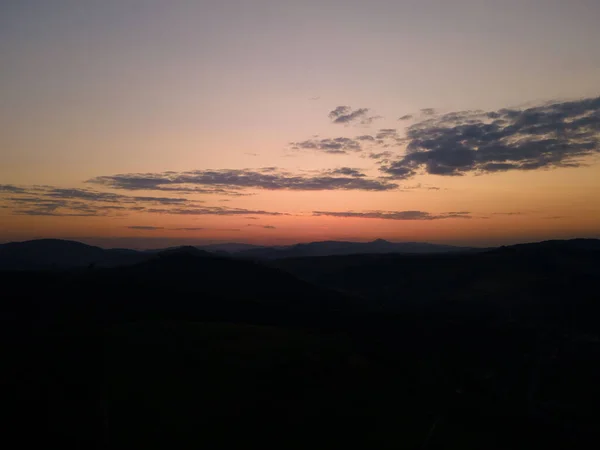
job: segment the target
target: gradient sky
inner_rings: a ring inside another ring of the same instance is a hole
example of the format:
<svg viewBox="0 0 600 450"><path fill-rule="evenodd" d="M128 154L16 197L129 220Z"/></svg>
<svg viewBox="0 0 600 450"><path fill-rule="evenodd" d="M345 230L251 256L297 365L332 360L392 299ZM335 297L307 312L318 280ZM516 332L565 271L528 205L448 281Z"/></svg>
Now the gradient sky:
<svg viewBox="0 0 600 450"><path fill-rule="evenodd" d="M19 0L0 4L0 242L57 236L109 246L153 247L170 243L231 241L274 244L331 239L417 241L486 245L571 237L600 237L600 3L596 0L371 0L206 0L202 1L156 0Z"/></svg>

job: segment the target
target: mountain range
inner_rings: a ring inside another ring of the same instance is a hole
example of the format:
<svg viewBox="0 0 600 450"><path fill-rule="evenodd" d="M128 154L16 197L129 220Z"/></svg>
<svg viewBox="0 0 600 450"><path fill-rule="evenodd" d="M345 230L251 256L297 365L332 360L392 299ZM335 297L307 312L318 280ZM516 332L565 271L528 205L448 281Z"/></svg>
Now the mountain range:
<svg viewBox="0 0 600 450"><path fill-rule="evenodd" d="M99 267L114 267L130 265L147 260L151 255L174 249L134 250L130 249L105 249L70 240L50 239L40 239L21 242L13 242L0 245L0 269L25 270L54 269L64 269L90 266ZM289 246L261 246L239 243L212 244L194 247L209 254L217 254L252 260L274 260L286 258L362 254L407 253L414 254L428 254L454 252L475 251L471 248L413 242L395 243L380 239L367 243L358 242L328 241L296 244Z"/></svg>
<svg viewBox="0 0 600 450"><path fill-rule="evenodd" d="M43 240L0 245L0 358L4 362L3 383L10 388L4 398L11 419L21 420L45 440L71 444L60 448L98 448L99 436L110 444L99 448L173 448L192 442L211 448L241 448L249 438L282 444L286 448L313 448L315 443L333 443L329 448L368 447L374 438L385 440L384 448L484 448L488 449L583 448L590 442L598 443L600 355L599 321L600 315L600 240L580 239L526 244L475 251L471 249L419 253L384 250L417 248L413 244L371 243L313 243L280 248L214 247L181 247L150 251L103 249L71 241ZM304 431L325 424L320 434Z"/></svg>

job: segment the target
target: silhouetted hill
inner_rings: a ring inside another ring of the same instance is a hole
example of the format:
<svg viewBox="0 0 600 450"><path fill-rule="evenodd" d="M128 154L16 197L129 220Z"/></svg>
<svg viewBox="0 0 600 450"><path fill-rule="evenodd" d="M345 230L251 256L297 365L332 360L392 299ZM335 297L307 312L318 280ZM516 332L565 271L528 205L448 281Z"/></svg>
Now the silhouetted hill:
<svg viewBox="0 0 600 450"><path fill-rule="evenodd" d="M399 253L408 253L423 254L468 251L472 248L412 242L402 243L394 243L380 239L373 241L364 243L360 242L328 241L317 242L302 244L298 244L282 248L260 248L237 252L235 256L244 258L267 259L275 259L305 257L339 255L364 254Z"/></svg>
<svg viewBox="0 0 600 450"><path fill-rule="evenodd" d="M19 270L26 269L67 268L89 265L104 257L104 250L98 247L91 246L73 241L50 239L37 240L22 242L15 242L0 245L0 268L5 269L15 269Z"/></svg>
<svg viewBox="0 0 600 450"><path fill-rule="evenodd" d="M127 249L104 249L74 241L55 239L42 239L22 242L14 242L0 245L0 270L44 270L51 269L55 270L68 269L93 265L100 267L109 267L134 264L147 258L143 253Z"/></svg>
<svg viewBox="0 0 600 450"><path fill-rule="evenodd" d="M573 240L505 247L482 252L449 252L433 254L378 253L282 259L259 262L218 256L189 246L142 254L143 260L126 266L106 268L86 265L65 270L0 271L0 357L4 365L1 382L9 388L2 402L11 411L5 429L16 429L12 420L22 420L35 437L63 448L170 448L187 446L241 448L250 440L266 449L274 443L281 448L460 448L513 449L598 447L600 328L600 251L596 240Z"/></svg>
<svg viewBox="0 0 600 450"><path fill-rule="evenodd" d="M600 239L589 239L577 238L579 239L561 240L551 240L534 243L519 244L510 246L502 246L495 250L502 252L508 251L511 252L555 252L590 251L600 251Z"/></svg>
<svg viewBox="0 0 600 450"><path fill-rule="evenodd" d="M556 298L565 303L567 298L576 297L578 301L595 298L600 287L600 240L581 240L551 241L506 247L482 252L451 253L423 255L377 254L282 259L269 263L274 267L283 269L302 279L320 286L363 297L391 308L409 305L439 304L470 301L469 306L475 310L478 302L485 305L495 302L503 307L522 301L521 306L535 304L548 310Z"/></svg>
<svg viewBox="0 0 600 450"><path fill-rule="evenodd" d="M152 255L171 251L180 252L182 247L177 247L139 251L127 249L104 249L74 241L54 239L42 239L23 242L14 242L0 245L0 270L43 270L52 269L56 270L90 266L103 267L114 267L134 264L143 261ZM239 258L263 260L293 257L337 255L369 253L431 253L461 251L467 251L467 248L421 243L392 243L380 239L369 243L341 242L334 241L318 242L282 247L278 246L268 247L235 243L215 244L204 246L187 246L188 251L195 249L209 253L223 255L230 254Z"/></svg>
<svg viewBox="0 0 600 450"><path fill-rule="evenodd" d="M265 248L265 246L248 244L244 243L222 243L220 244L211 244L207 245L199 246L197 248L211 252L220 252L235 253L244 251L249 250L260 249Z"/></svg>

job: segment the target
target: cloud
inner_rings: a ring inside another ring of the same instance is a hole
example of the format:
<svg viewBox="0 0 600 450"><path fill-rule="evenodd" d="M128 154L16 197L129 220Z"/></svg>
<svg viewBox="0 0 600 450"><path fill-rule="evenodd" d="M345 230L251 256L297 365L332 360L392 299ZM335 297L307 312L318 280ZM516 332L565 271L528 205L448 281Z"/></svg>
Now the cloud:
<svg viewBox="0 0 600 450"><path fill-rule="evenodd" d="M246 152L243 154L250 156L259 156L259 154L258 153Z"/></svg>
<svg viewBox="0 0 600 450"><path fill-rule="evenodd" d="M392 157L393 155L393 153L389 151L385 151L383 152L375 153L371 153L367 156L371 159L374 159L379 160L388 159Z"/></svg>
<svg viewBox="0 0 600 450"><path fill-rule="evenodd" d="M126 228L137 230L145 230L149 231L162 230L165 228L163 227L145 226L129 226Z"/></svg>
<svg viewBox="0 0 600 450"><path fill-rule="evenodd" d="M327 173L333 175L339 175L355 177L366 177L366 175L359 169L347 167L340 167L342 168L333 169L326 172Z"/></svg>
<svg viewBox="0 0 600 450"><path fill-rule="evenodd" d="M526 109L503 109L496 111L462 111L450 113L414 124L407 128L407 152L404 157L381 167L382 172L394 179L405 179L421 173L449 176L458 176L470 173L480 174L519 170L524 171L562 167L577 167L584 164L583 158L600 153L600 97L568 102L552 103Z"/></svg>
<svg viewBox="0 0 600 450"><path fill-rule="evenodd" d="M428 190L433 190L437 191L441 189L438 187L433 186L429 185L425 185L421 183L418 183L414 185L406 185L402 186L403 191L404 190L415 190L419 189Z"/></svg>
<svg viewBox="0 0 600 450"><path fill-rule="evenodd" d="M257 227L267 229L276 229L276 227L271 225L263 225L251 224L247 224L247 227Z"/></svg>
<svg viewBox="0 0 600 450"><path fill-rule="evenodd" d="M47 216L95 216L122 215L128 212L143 211L148 207L155 206L195 205L203 202L184 198L139 196L132 196L98 191L89 189L69 188L59 188L51 186L11 186L0 190L0 200L4 201L14 215Z"/></svg>
<svg viewBox="0 0 600 450"><path fill-rule="evenodd" d="M404 121L411 120L413 117L413 115L408 114L406 115L401 116L398 120L400 121Z"/></svg>
<svg viewBox="0 0 600 450"><path fill-rule="evenodd" d="M89 183L113 187L117 189L136 190L152 190L166 192L173 192L189 194L211 194L235 196L239 196L248 195L218 187L211 187L205 188L194 186L184 186L185 181L174 182L175 172L163 172L159 174L123 174L106 177L96 177L85 182Z"/></svg>
<svg viewBox="0 0 600 450"><path fill-rule="evenodd" d="M342 190L385 191L396 189L397 185L386 180L335 174L322 174L314 176L309 176L294 174L274 168L248 169L198 170L177 173L131 174L97 177L87 182L115 189L134 190L142 189L153 190L176 189L180 188L185 190L191 187L226 189L224 190L237 189L290 190L301 191Z"/></svg>
<svg viewBox="0 0 600 450"><path fill-rule="evenodd" d="M313 139L300 142L291 142L290 145L293 150L316 150L331 154L346 154L349 152L358 152L362 151L361 145L357 140L344 137L339 137L337 138Z"/></svg>
<svg viewBox="0 0 600 450"><path fill-rule="evenodd" d="M9 197L4 199L12 209L12 214L17 215L42 216L68 216L72 217L87 216L95 216L100 214L90 205L86 203L78 201L71 201L67 200L46 198L38 195L38 196ZM23 195L29 195L28 191L24 188Z"/></svg>
<svg viewBox="0 0 600 450"><path fill-rule="evenodd" d="M180 231L186 231L190 232L195 231L220 231L235 232L242 231L239 229L231 229L213 228L191 227L185 227L181 228L169 228L169 230Z"/></svg>
<svg viewBox="0 0 600 450"><path fill-rule="evenodd" d="M380 129L378 133L377 133L375 137L377 140L390 139L395 139L399 138L398 134L396 129Z"/></svg>
<svg viewBox="0 0 600 450"><path fill-rule="evenodd" d="M288 215L287 213L258 210L252 210L237 208L211 207L204 207L200 208L192 207L183 207L181 208L159 209L155 208L145 210L150 213L184 215L206 215L229 216L245 215L250 214L258 215L279 216Z"/></svg>
<svg viewBox="0 0 600 450"><path fill-rule="evenodd" d="M17 193L21 193L25 191L21 188L13 185L0 184L0 192Z"/></svg>
<svg viewBox="0 0 600 450"><path fill-rule="evenodd" d="M126 203L128 204L141 202L165 205L171 205L187 203L189 200L185 198L153 197L143 196L129 196L118 194L94 191L86 189L73 189L51 188L40 192L43 192L46 197L65 199L78 199L92 201L115 203Z"/></svg>
<svg viewBox="0 0 600 450"><path fill-rule="evenodd" d="M360 121L360 124L363 125L369 125L373 123L373 121L381 119L383 119L383 116L376 115L378 116L372 116L366 117Z"/></svg>
<svg viewBox="0 0 600 450"><path fill-rule="evenodd" d="M348 106L339 106L332 110L328 115L332 122L338 124L348 124L355 121L360 121L364 120L367 116L369 109L367 108L361 108L354 110Z"/></svg>
<svg viewBox="0 0 600 450"><path fill-rule="evenodd" d="M432 108L424 108L420 110L421 114L427 116L431 116L436 114L436 110Z"/></svg>
<svg viewBox="0 0 600 450"><path fill-rule="evenodd" d="M314 138L303 141L291 142L289 144L292 150L311 150L331 154L345 155L353 153L361 152L366 148L371 148L375 146L387 147L405 144L407 140L399 135L397 129L383 128L373 135L360 135L353 138L344 137L316 139Z"/></svg>
<svg viewBox="0 0 600 450"><path fill-rule="evenodd" d="M313 211L313 216L327 216L349 218L381 219L390 220L435 220L456 218L465 219L469 219L472 217L469 212L464 211L443 213L436 215L422 211L377 211L356 212L354 211L343 211L339 212L325 211Z"/></svg>

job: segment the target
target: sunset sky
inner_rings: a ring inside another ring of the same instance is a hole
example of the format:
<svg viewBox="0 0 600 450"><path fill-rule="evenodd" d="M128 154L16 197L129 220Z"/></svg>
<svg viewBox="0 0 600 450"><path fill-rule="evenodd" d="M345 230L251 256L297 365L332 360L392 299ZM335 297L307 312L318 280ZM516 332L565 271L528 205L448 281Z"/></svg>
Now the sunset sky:
<svg viewBox="0 0 600 450"><path fill-rule="evenodd" d="M278 244L323 240L366 240L419 241L484 246L557 238L600 237L600 6L598 0L103 0L22 0L0 2L0 242L49 237L74 239L104 246L157 247L180 243L239 242Z"/></svg>

